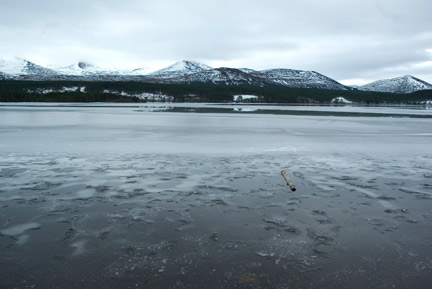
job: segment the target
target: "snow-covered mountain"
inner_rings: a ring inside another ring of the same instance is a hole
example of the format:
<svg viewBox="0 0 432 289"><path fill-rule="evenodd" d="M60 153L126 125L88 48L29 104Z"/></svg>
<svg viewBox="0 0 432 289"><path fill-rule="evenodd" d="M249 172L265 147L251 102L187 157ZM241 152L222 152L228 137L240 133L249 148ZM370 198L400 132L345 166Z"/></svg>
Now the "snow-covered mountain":
<svg viewBox="0 0 432 289"><path fill-rule="evenodd" d="M372 91L394 93L410 93L421 90L432 90L432 85L424 81L409 75L404 76L391 79L379 80L359 87L360 90L368 91Z"/></svg>
<svg viewBox="0 0 432 289"><path fill-rule="evenodd" d="M215 69L211 69L203 71L202 72L178 77L170 79L170 82L177 83L202 83L220 85L249 85L262 86L268 84L262 79L253 75L244 72L238 69L228 68L219 68Z"/></svg>
<svg viewBox="0 0 432 289"><path fill-rule="evenodd" d="M44 67L24 59L18 58L11 60L0 60L0 80L10 79L19 80L72 80L97 81L141 80L140 79L151 71L144 67L131 70L105 69L98 67L87 62L81 61L69 66L64 67L58 66L52 66Z"/></svg>
<svg viewBox="0 0 432 289"><path fill-rule="evenodd" d="M75 76L81 76L99 74L105 73L107 72L93 65L86 62L81 61L72 65L64 67L51 66L50 68L56 71L60 74L62 75Z"/></svg>
<svg viewBox="0 0 432 289"><path fill-rule="evenodd" d="M52 66L50 68L56 71L58 74L66 76L75 76L95 78L109 78L109 76L115 77L126 76L140 76L148 74L150 71L146 68L139 68L131 70L106 69L101 68L84 61L80 61L72 65L64 67L60 67Z"/></svg>
<svg viewBox="0 0 432 289"><path fill-rule="evenodd" d="M118 72L122 75L125 75L142 76L149 74L152 71L148 68L146 67L143 67L139 68L131 70L122 70Z"/></svg>
<svg viewBox="0 0 432 289"><path fill-rule="evenodd" d="M347 87L328 77L314 71L306 71L287 69L271 69L257 72L253 72L252 74L258 77L263 78L272 83L290 87L303 88L315 88L326 89L343 90L347 90Z"/></svg>
<svg viewBox="0 0 432 289"><path fill-rule="evenodd" d="M12 76L5 73L0 72L0 80L5 80L12 79Z"/></svg>
<svg viewBox="0 0 432 289"><path fill-rule="evenodd" d="M196 62L192 61L182 60L184 61L177 62L172 65L160 70L148 74L150 77L166 79L184 76L199 73L212 69L210 66Z"/></svg>
<svg viewBox="0 0 432 289"><path fill-rule="evenodd" d="M49 78L58 75L58 73L51 69L43 67L31 62L20 58L16 58L12 60L0 60L0 72L10 77L14 78L19 77L24 78L30 78L39 80L40 79Z"/></svg>
<svg viewBox="0 0 432 289"><path fill-rule="evenodd" d="M161 79L165 82L172 83L208 83L220 85L253 85L257 86L272 85L278 85L301 88L319 88L326 89L345 90L350 89L336 81L314 71L306 71L286 69L275 69L259 71L247 68L233 69L235 68L218 68L214 69L209 66L195 62L189 61L182 61L168 67L147 75L147 77L151 77Z"/></svg>
<svg viewBox="0 0 432 289"><path fill-rule="evenodd" d="M245 73L254 73L258 71L252 69L246 68L239 68L237 69Z"/></svg>
<svg viewBox="0 0 432 289"><path fill-rule="evenodd" d="M109 70L98 67L85 62L79 62L73 65L62 67L56 67L52 66L48 68L43 67L22 59L16 59L15 62L0 61L0 70L2 79L68 80L103 81L117 81L121 80L126 81L130 80L139 81L167 83L205 83L219 85L252 85L256 86L275 85L303 88L318 88L344 90L348 88L332 79L313 71L305 71L286 69L277 69L258 71L247 68L236 69L232 68L213 68L207 65L192 61L183 60L172 65L157 71L149 73L145 68L140 68L133 70Z"/></svg>
<svg viewBox="0 0 432 289"><path fill-rule="evenodd" d="M336 81L316 72L310 71L293 70L287 69L276 69L257 71L245 68L238 69L228 68L219 68L215 69L210 69L203 71L197 73L172 77L165 77L166 81L173 83L208 83L220 85L252 85L256 86L277 85L300 88L315 88L324 89L345 90L350 89Z"/></svg>
<svg viewBox="0 0 432 289"><path fill-rule="evenodd" d="M20 58L16 58L8 61L0 59L0 80L70 80L93 81L137 81L161 83L203 83L219 85L240 85L269 86L274 85L298 88L309 88L339 90L355 89L343 85L333 79L314 71L305 71L279 68L259 71L247 68L236 69L232 68L213 68L207 65L192 61L183 60L165 68L150 73L148 68L139 68L132 70L104 69L83 61L64 67L44 67ZM381 80L357 88L368 91L377 91L397 93L407 93L427 89L432 89L432 85L412 76L406 76L387 80Z"/></svg>

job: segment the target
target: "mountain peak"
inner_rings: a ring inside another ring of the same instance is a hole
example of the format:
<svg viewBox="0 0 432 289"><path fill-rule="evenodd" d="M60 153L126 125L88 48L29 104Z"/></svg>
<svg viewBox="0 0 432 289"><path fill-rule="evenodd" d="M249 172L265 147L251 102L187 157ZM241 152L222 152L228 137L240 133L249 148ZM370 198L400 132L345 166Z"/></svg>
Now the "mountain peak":
<svg viewBox="0 0 432 289"><path fill-rule="evenodd" d="M38 77L42 77L56 75L57 73L53 70L40 66L25 59L20 58L16 57L11 60L0 60L0 71L7 74L14 76L26 75L30 75Z"/></svg>
<svg viewBox="0 0 432 289"><path fill-rule="evenodd" d="M89 63L82 61L81 61L76 64L78 68L86 70L84 69L87 69L93 67L93 65Z"/></svg>
<svg viewBox="0 0 432 289"><path fill-rule="evenodd" d="M213 68L209 66L195 61L189 60L183 60L176 63L170 66L175 67L186 69L193 69L200 68L198 69L208 70Z"/></svg>
<svg viewBox="0 0 432 289"><path fill-rule="evenodd" d="M383 92L394 93L410 93L421 90L427 90L432 89L432 85L422 80L410 75L406 75L404 76L398 77L390 79L379 80L362 86L359 88L360 90L371 91Z"/></svg>
<svg viewBox="0 0 432 289"><path fill-rule="evenodd" d="M29 61L16 57L15 58L6 60L0 60L0 71L4 73L15 75L18 75L23 73L25 68Z"/></svg>
<svg viewBox="0 0 432 289"><path fill-rule="evenodd" d="M181 76L189 75L202 72L208 70L212 69L213 68L209 66L195 61L186 60L182 60L162 69L149 74L149 75L154 76L165 78L169 78Z"/></svg>

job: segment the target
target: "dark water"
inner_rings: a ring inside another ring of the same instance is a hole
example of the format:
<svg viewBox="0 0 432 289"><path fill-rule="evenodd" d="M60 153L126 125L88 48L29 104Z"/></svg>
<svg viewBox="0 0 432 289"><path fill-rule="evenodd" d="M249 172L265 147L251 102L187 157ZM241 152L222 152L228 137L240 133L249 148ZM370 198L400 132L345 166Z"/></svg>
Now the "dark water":
<svg viewBox="0 0 432 289"><path fill-rule="evenodd" d="M432 164L430 123L427 119L359 118L320 116L246 116L242 115L134 112L132 107L118 111L64 110L44 108L40 110L2 111L0 130L0 288L427 288L432 282ZM280 173L285 169L298 189L291 193Z"/></svg>

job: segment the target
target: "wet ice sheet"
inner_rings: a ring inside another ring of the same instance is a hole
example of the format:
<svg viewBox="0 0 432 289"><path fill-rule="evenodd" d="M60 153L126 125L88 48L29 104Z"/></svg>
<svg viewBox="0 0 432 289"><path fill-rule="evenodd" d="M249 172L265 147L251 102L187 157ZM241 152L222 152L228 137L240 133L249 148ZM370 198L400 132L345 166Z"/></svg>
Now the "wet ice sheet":
<svg viewBox="0 0 432 289"><path fill-rule="evenodd" d="M97 114L76 126L76 111L66 113L59 122L48 123L49 114L43 116L44 127L37 127L37 121L19 124L19 132L12 133L18 126L2 125L0 209L0 283L2 288L28 287L55 288L94 288L110 286L114 288L288 288L330 288L420 288L430 284L432 267L431 197L432 185L429 122L425 120L368 118L360 119L323 117L202 115L158 113L136 117L131 112L115 120L107 114ZM279 173L285 168L298 189L291 193ZM123 137L113 138L116 132L131 138L124 143ZM45 139L50 146L35 145ZM83 138L83 131L92 138ZM66 138L74 146L67 146Z"/></svg>
<svg viewBox="0 0 432 289"><path fill-rule="evenodd" d="M427 281L431 270L430 223L431 177L429 173L432 159L427 156L396 160L372 159L362 156L348 158L336 152L326 156L270 153L245 157L152 155L127 155L11 154L3 154L2 172L13 166L16 173L7 172L1 194L1 218L10 220L1 231L0 243L5 253L3 261L4 268L19 267L23 270L33 270L34 266L45 269L27 280L43 287L52 282L64 288L77 288L85 285L74 279L78 274L93 280L92 286L98 286L99 282L113 282L114 289L126 282L132 288L134 284L170 287L176 284L204 286L202 275L215 284L212 288L240 286L244 282L257 282L266 288L284 288L287 281L297 286L311 282L313 287L334 283L353 286L350 274L340 277L341 271L365 278L359 288L380 282L385 285ZM299 190L291 194L278 171L289 163L291 177ZM17 285L24 276L12 273L11 281ZM47 269L53 266L58 270L47 274ZM38 258L32 261L27 258L35 254ZM381 270L387 270L384 279Z"/></svg>
<svg viewBox="0 0 432 289"><path fill-rule="evenodd" d="M119 111L119 109L131 109L142 112L159 111L168 111L177 108L188 108L191 113L196 109L201 109L205 108L212 109L232 109L233 112L239 112L243 111L250 112L261 110L268 110L273 111L278 110L332 112L348 112L365 113L388 114L411 114L432 115L432 110L430 105L411 105L389 106L359 106L354 104L350 105L321 105L317 104L313 105L295 104L267 104L227 103L168 103L156 103L138 103L140 104L127 103L123 104L119 103L111 104L113 103L0 103L0 108L9 109L20 109L25 110L44 109L69 110L73 109L97 111L110 109L110 112L114 113Z"/></svg>
<svg viewBox="0 0 432 289"><path fill-rule="evenodd" d="M272 151L286 152L301 151L338 150L359 152L373 148L378 153L387 153L390 145L394 151L404 151L408 145L412 150L423 149L432 135L429 127L430 119L418 119L367 117L305 116L262 114L257 115L243 114L211 113L202 114L198 113L144 112L137 112L135 107L23 107L0 107L0 132L2 139L0 145L0 152L84 152L155 153L159 154L172 152L177 153L225 154L256 153ZM392 109L384 108L382 113Z"/></svg>

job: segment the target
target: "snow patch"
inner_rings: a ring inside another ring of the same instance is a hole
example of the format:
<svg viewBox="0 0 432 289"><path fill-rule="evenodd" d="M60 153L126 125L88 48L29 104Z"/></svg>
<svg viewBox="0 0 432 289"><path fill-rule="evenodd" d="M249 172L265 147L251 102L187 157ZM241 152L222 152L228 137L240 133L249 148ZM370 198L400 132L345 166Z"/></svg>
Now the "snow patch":
<svg viewBox="0 0 432 289"><path fill-rule="evenodd" d="M333 98L331 101L331 103L338 103L351 104L352 102L348 100L343 97L339 96L340 97Z"/></svg>
<svg viewBox="0 0 432 289"><path fill-rule="evenodd" d="M59 93L74 92L78 92L85 93L86 91L86 87L76 87L78 86L71 87L67 87L65 86L60 89L46 88L41 88L34 90L27 90L28 93L46 94L53 93Z"/></svg>
<svg viewBox="0 0 432 289"><path fill-rule="evenodd" d="M122 95L120 96L135 97L143 100L152 101L173 101L174 97L160 93L150 93L146 92L142 93L128 93L124 91L120 91L110 90L105 89L103 92L104 93Z"/></svg>

